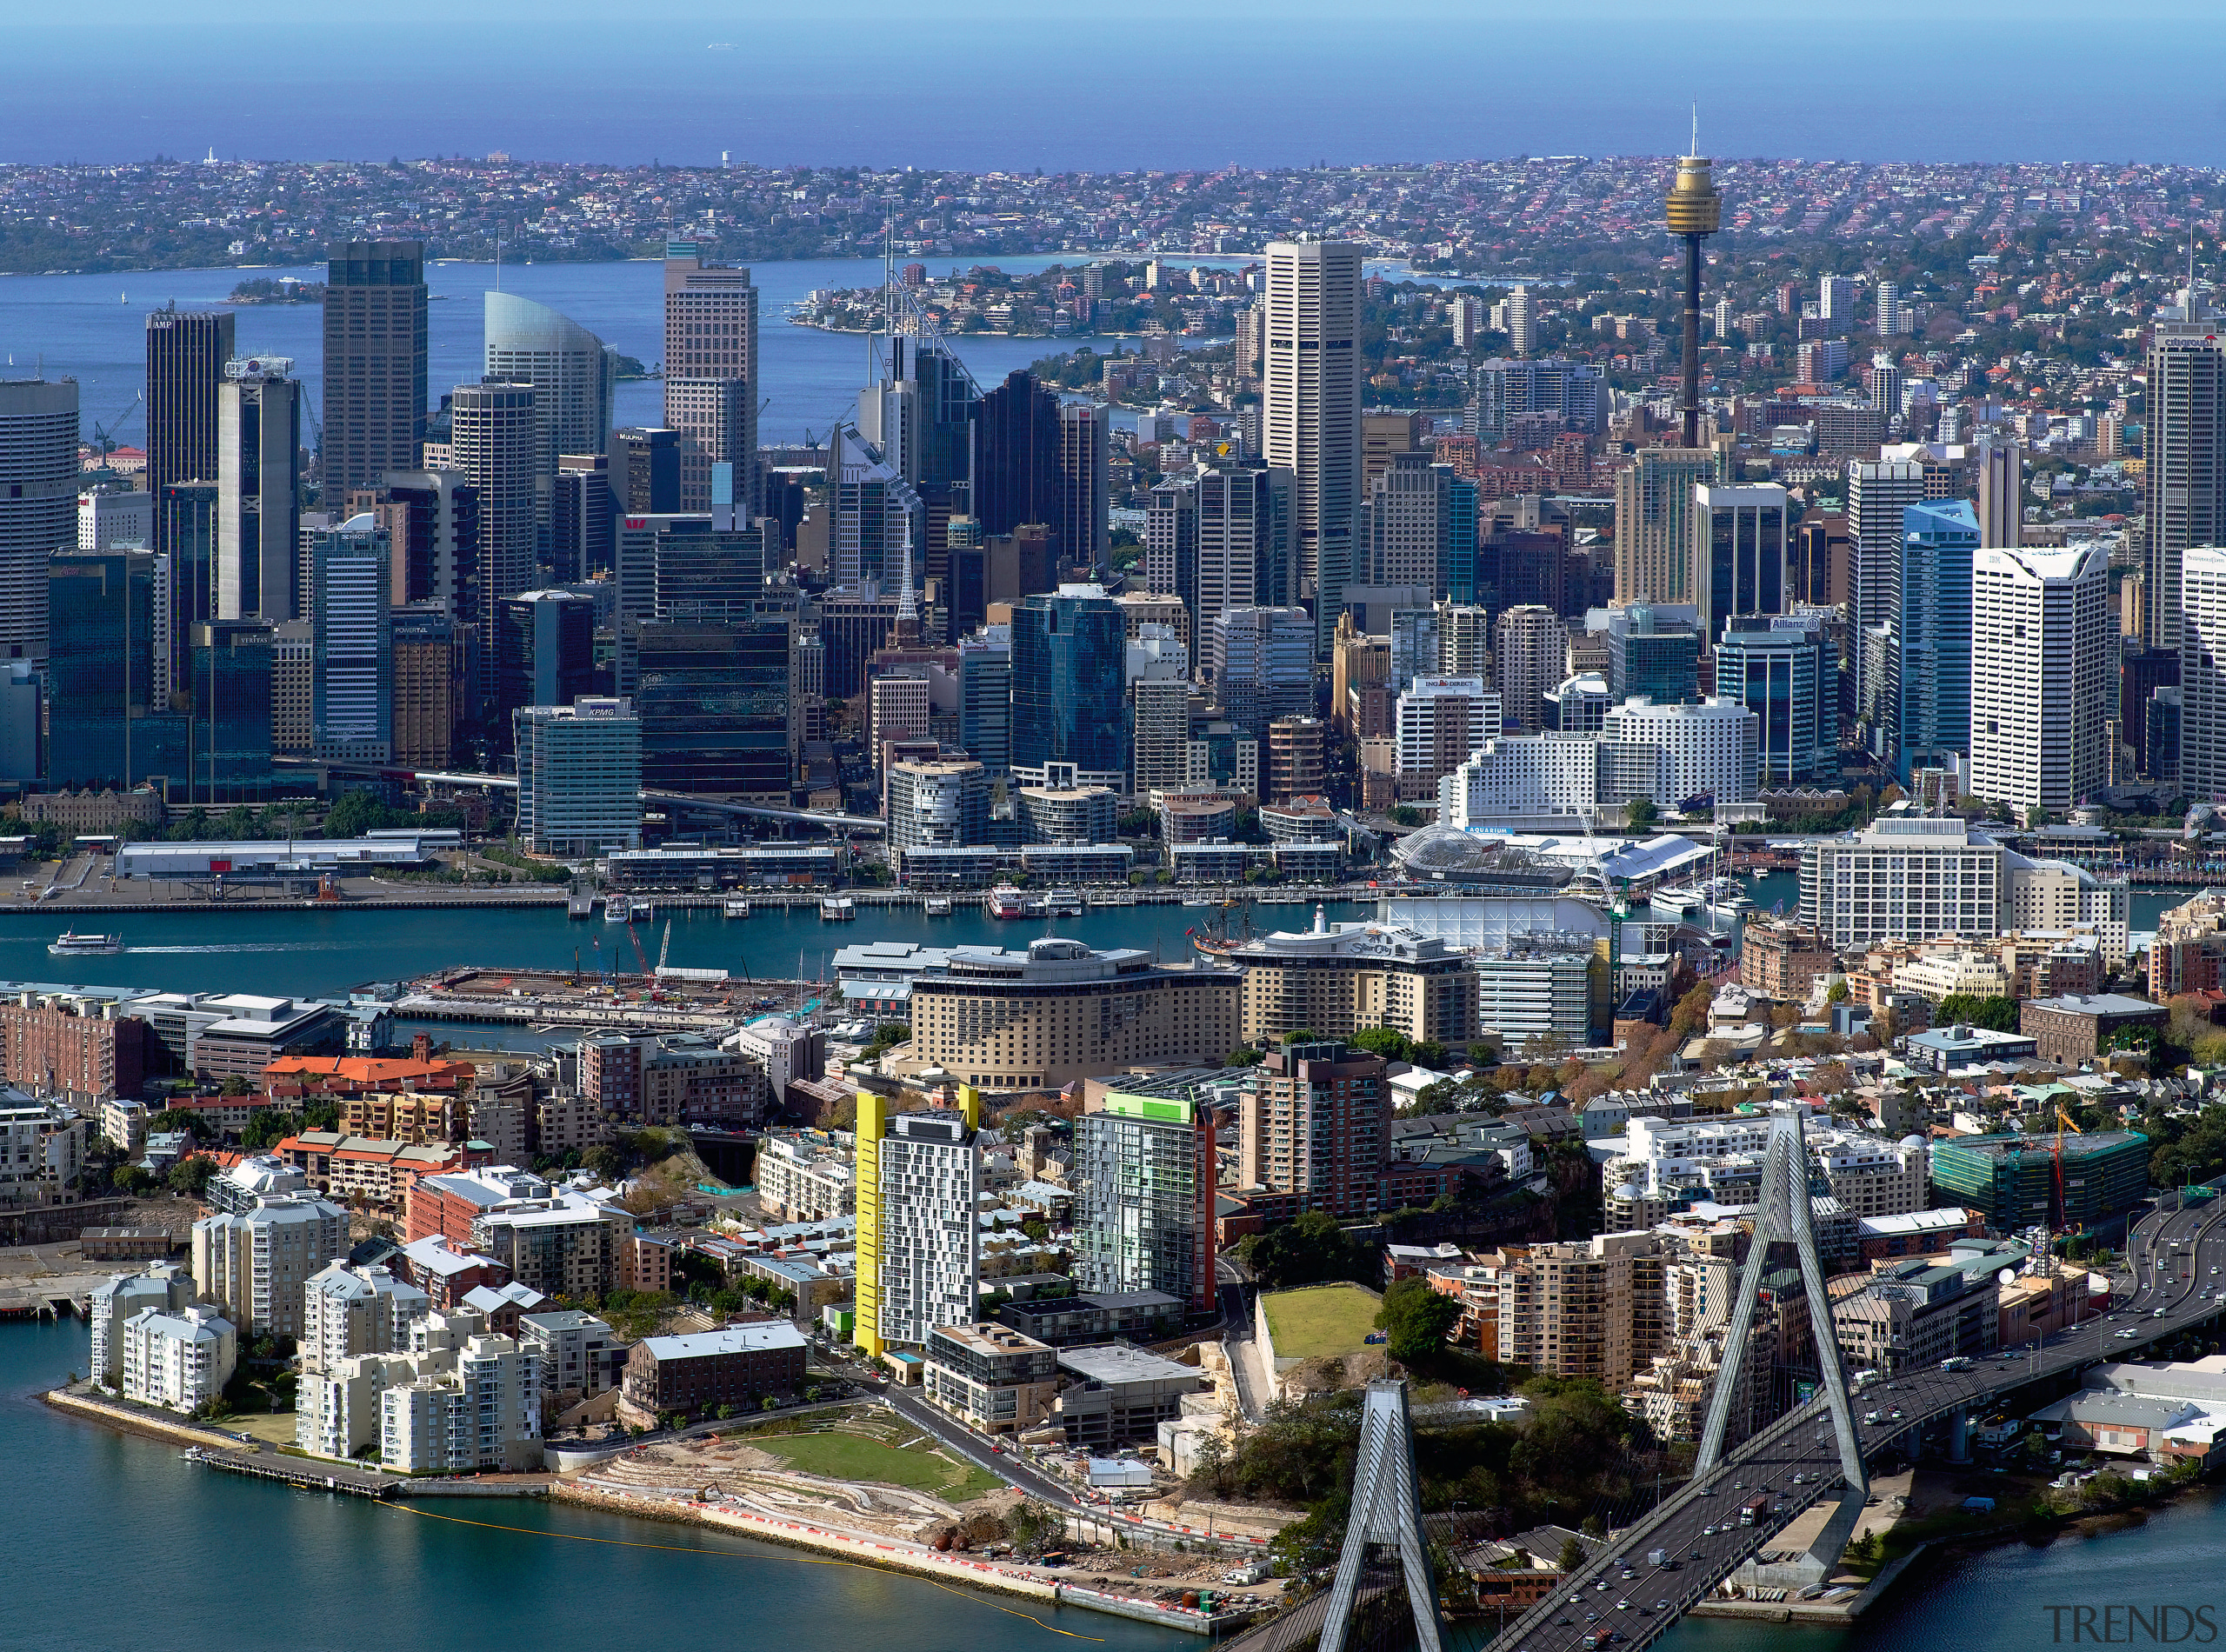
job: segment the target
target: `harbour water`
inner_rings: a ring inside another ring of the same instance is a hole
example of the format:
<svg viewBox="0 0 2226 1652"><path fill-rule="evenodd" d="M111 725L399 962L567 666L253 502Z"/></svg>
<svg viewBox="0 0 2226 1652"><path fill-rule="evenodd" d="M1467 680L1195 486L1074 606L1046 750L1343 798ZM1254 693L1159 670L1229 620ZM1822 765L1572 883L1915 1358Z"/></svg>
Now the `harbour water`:
<svg viewBox="0 0 2226 1652"><path fill-rule="evenodd" d="M511 966L596 973L638 969L624 928L568 918L561 903L541 908L278 911L240 909L63 916L57 910L0 909L0 980L312 996L334 996L365 983L403 980L450 965ZM1155 949L1170 963L1190 956L1186 932L1220 915L1203 909L1164 904L1092 909L1085 917L1000 921L968 904L944 916L928 916L919 906L862 907L855 923L823 922L815 905L756 908L749 919L725 919L716 907L675 911L635 930L654 963L670 916L673 966L726 969L734 978L823 979L835 950L872 941L1019 947L1050 932L1099 945ZM120 935L119 953L52 956L46 949L66 923ZM1312 923L1310 904L1254 906L1255 928L1303 929ZM1360 905L1333 905L1330 916L1346 920L1370 915Z"/></svg>
<svg viewBox="0 0 2226 1652"><path fill-rule="evenodd" d="M86 1363L85 1326L0 1324L0 1456L11 1486L0 1505L0 1537L9 1555L9 1599L0 1609L0 1643L17 1652L137 1652L156 1640L169 1652L336 1652L373 1645L397 1652L454 1652L529 1644L552 1652L655 1646L826 1652L882 1646L932 1652L1045 1652L1081 1643L1115 1652L1165 1652L1201 1644L1195 1637L1103 1615L957 1590L696 1529L530 1501L442 1503L432 1515L223 1475L181 1460L178 1447L117 1434L47 1409L35 1396Z"/></svg>
<svg viewBox="0 0 2226 1652"><path fill-rule="evenodd" d="M144 383L144 314L173 301L183 310L222 307L238 282L251 277L323 282L323 265L289 269L224 269L0 278L0 376L76 376L80 383L82 434L121 422L119 442L143 447L147 427L139 413L123 416ZM653 366L662 359L662 264L634 262L503 265L440 261L429 266L429 392L434 402L459 383L477 383L483 370L483 295L495 286L557 309L616 350ZM815 290L878 285L883 273L879 259L782 261L751 266L760 300L761 441L773 444L824 438L834 421L855 415L858 389L868 381L866 338L791 324L788 309ZM235 337L239 354L290 357L313 412L321 406L322 307L312 303L238 306ZM1087 343L1104 354L1115 341L971 336L952 346L984 390L1043 356ZM616 387L616 421L620 427L663 423L663 385L656 381L628 381ZM1086 254L999 256L981 260L1015 274L1089 261Z"/></svg>

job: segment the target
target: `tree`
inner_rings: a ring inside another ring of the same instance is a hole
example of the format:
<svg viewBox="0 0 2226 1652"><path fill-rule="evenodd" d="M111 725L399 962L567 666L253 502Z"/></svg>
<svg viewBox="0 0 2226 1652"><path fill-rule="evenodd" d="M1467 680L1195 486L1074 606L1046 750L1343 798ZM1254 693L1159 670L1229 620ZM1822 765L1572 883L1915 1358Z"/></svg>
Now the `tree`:
<svg viewBox="0 0 2226 1652"><path fill-rule="evenodd" d="M215 1161L205 1155L197 1153L178 1161L170 1168L165 1179L173 1192L198 1200L205 1196L207 1187L216 1169Z"/></svg>
<svg viewBox="0 0 2226 1652"><path fill-rule="evenodd" d="M1659 809L1650 799L1639 797L1631 800L1625 805L1625 822L1627 829L1635 832L1648 831L1659 822Z"/></svg>
<svg viewBox="0 0 2226 1652"><path fill-rule="evenodd" d="M200 1140L210 1133L210 1125L193 1109L172 1107L163 1110L149 1120L147 1128L150 1133L184 1131Z"/></svg>
<svg viewBox="0 0 2226 1652"><path fill-rule="evenodd" d="M1410 1367L1423 1365L1443 1351L1448 1336L1460 1318L1459 1301L1437 1291L1422 1276L1398 1280L1386 1289L1375 1324L1386 1332L1386 1347L1390 1357Z"/></svg>
<svg viewBox="0 0 2226 1652"><path fill-rule="evenodd" d="M2017 1001L2001 995L1984 996L1957 993L1943 996L1933 1017L1936 1025L1968 1024L1998 1031L2013 1033L2020 1030L2021 1011Z"/></svg>
<svg viewBox="0 0 2226 1652"><path fill-rule="evenodd" d="M1357 1276L1363 1262L1358 1249L1330 1216L1316 1210L1240 1242L1240 1252L1265 1287L1274 1289Z"/></svg>
<svg viewBox="0 0 2226 1652"><path fill-rule="evenodd" d="M1240 1045L1229 1052L1223 1060L1225 1067L1249 1067L1256 1066L1262 1059L1262 1053L1258 1049L1247 1045Z"/></svg>
<svg viewBox="0 0 2226 1652"><path fill-rule="evenodd" d="M1563 1574L1572 1574L1581 1569L1587 1562L1587 1551L1579 1536L1572 1535L1564 1540L1559 1555L1558 1568Z"/></svg>

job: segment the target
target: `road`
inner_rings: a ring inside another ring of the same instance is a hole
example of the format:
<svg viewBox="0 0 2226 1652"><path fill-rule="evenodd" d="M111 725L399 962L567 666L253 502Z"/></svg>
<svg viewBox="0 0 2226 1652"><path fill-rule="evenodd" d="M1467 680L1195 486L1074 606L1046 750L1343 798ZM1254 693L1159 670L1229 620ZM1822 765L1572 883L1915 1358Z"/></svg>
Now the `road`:
<svg viewBox="0 0 2226 1652"><path fill-rule="evenodd" d="M1494 1652L1591 1652L1587 1642L1620 1652L1639 1652L1815 1502L1837 1494L1843 1484L1828 1413L1821 1398L1783 1418L1745 1443L1712 1473L1689 1482L1493 1642ZM1929 1424L1986 1408L2012 1389L2103 1360L2123 1358L2221 1313L2226 1297L2226 1200L2181 1209L2152 1211L2133 1228L2128 1249L2129 1297L2104 1316L2049 1337L2040 1345L1987 1358L1962 1371L1904 1370L1854 1396L1860 1446L1866 1461L1901 1449ZM1750 1525L1740 1523L1741 1509L1763 1499ZM1667 1564L1650 1565L1644 1556L1663 1551Z"/></svg>

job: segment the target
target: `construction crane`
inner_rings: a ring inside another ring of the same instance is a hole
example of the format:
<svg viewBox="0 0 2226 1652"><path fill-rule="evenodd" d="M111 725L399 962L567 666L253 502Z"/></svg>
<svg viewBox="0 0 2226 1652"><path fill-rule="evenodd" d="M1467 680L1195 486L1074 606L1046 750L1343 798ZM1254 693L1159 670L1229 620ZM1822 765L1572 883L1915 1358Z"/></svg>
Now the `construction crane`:
<svg viewBox="0 0 2226 1652"><path fill-rule="evenodd" d="M2069 1224L2065 1201L2063 1162L2063 1144L2064 1131L2083 1135L2084 1131L2076 1123L2062 1103L2055 1105L2055 1115L2059 1128L2054 1137L2054 1169L2056 1200L2056 1231L2063 1233Z"/></svg>
<svg viewBox="0 0 2226 1652"><path fill-rule="evenodd" d="M650 996L654 1002L657 996L654 989L654 978L651 975L645 952L630 918L625 926L627 934L634 949L645 988L650 989Z"/></svg>
<svg viewBox="0 0 2226 1652"><path fill-rule="evenodd" d="M143 393L135 393L132 401L104 423L97 421L93 427L94 444L98 450L102 465L105 467L107 459L118 444L116 439L126 420L140 409L143 402Z"/></svg>
<svg viewBox="0 0 2226 1652"><path fill-rule="evenodd" d="M664 975L669 959L670 942L672 934L673 921L670 917L664 929L656 974L660 980Z"/></svg>

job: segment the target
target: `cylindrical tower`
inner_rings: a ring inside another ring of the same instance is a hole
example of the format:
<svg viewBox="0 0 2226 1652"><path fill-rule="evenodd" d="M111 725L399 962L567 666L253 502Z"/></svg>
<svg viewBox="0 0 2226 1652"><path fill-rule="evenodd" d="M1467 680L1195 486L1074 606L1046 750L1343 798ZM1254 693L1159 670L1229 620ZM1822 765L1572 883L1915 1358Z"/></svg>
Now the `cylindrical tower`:
<svg viewBox="0 0 2226 1652"><path fill-rule="evenodd" d="M1720 227L1721 197L1712 183L1710 158L1689 154L1681 159L1665 203L1665 223L1671 233L1683 236L1686 243L1687 262L1683 348L1681 408L1683 446L1697 447L1699 406L1699 331L1703 239Z"/></svg>

